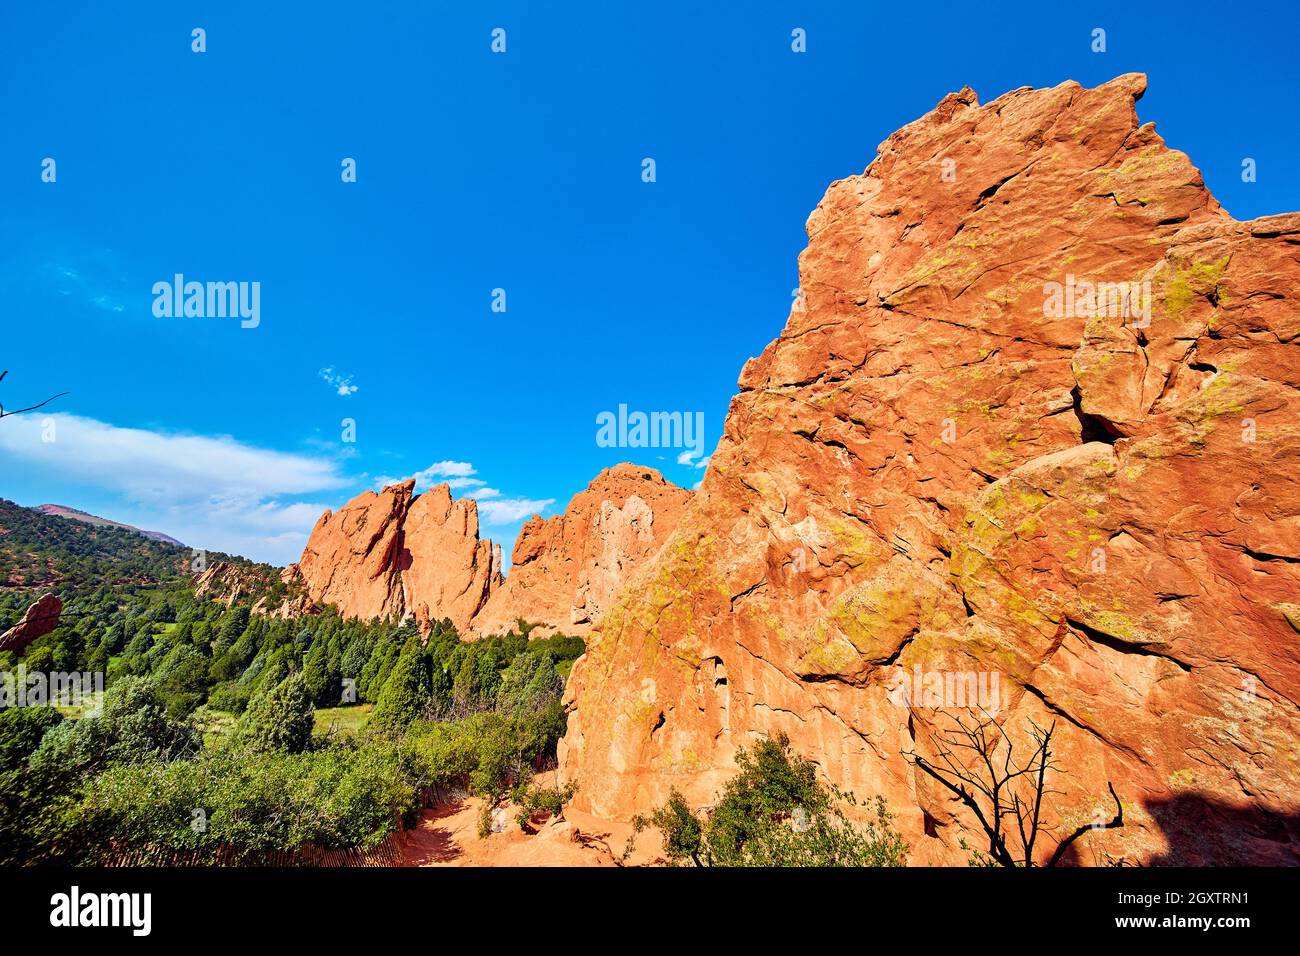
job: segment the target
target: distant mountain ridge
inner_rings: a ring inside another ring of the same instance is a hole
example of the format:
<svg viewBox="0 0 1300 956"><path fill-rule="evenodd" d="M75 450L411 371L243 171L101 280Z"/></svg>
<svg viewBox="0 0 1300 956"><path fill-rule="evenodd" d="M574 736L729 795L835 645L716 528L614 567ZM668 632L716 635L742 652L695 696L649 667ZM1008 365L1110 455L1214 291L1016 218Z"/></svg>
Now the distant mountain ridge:
<svg viewBox="0 0 1300 956"><path fill-rule="evenodd" d="M95 525L115 527L134 532L148 538L181 547L187 547L184 543L173 537L161 532L141 529L131 525L94 515L76 508L56 504L46 503L34 507L33 510L45 515L67 518Z"/></svg>
<svg viewBox="0 0 1300 956"><path fill-rule="evenodd" d="M137 530L106 521L98 523L45 512L0 498L0 596L10 589L21 591L69 587L92 588L105 584L146 586L181 579L187 572L188 549L146 536Z"/></svg>
<svg viewBox="0 0 1300 956"><path fill-rule="evenodd" d="M34 590L56 590L66 600L74 590L92 590L103 585L144 587L192 583L202 571L221 565L224 574L242 580L241 596L253 601L267 592L288 590L280 581L280 569L258 564L243 557L205 548L201 554L165 535L150 532L61 505L24 506L0 497L0 609L26 607ZM0 632L7 623L0 619Z"/></svg>

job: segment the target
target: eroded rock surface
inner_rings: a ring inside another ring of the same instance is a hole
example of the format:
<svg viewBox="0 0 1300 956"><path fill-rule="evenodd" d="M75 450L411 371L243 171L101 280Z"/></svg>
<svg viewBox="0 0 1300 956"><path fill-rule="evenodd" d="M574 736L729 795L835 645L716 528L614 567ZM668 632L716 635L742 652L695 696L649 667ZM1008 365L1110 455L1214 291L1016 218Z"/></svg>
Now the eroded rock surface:
<svg viewBox="0 0 1300 956"><path fill-rule="evenodd" d="M656 553L676 525L692 493L665 480L657 470L622 463L604 471L571 500L564 513L547 519L533 516L521 531L513 551L511 571L502 587L494 593L474 622L475 631L483 634L504 633L520 618L544 626L535 633L558 631L582 636L615 599L636 568Z"/></svg>
<svg viewBox="0 0 1300 956"><path fill-rule="evenodd" d="M334 604L344 616L365 619L414 616L422 626L447 617L463 632L501 581L500 567L491 540L479 540L477 503L471 499L453 500L446 483L415 497L413 479L375 491L365 491L336 512L325 512L314 527L302 556L289 572L300 577L312 602Z"/></svg>
<svg viewBox="0 0 1300 956"><path fill-rule="evenodd" d="M1238 223L1209 194L1196 167L1135 116L1146 78L1129 74L1097 88L1016 89L981 107L967 88L888 138L865 173L833 183L810 218L799 270L802 292L779 338L744 366L719 448L675 532L595 632L569 686L570 730L560 748L563 774L580 782L577 805L616 819L650 809L677 786L696 805L709 804L733 768L736 747L781 730L835 782L863 797L881 793L898 815L916 862L965 862L957 839L972 838L969 815L904 756L928 753L956 710L892 701L887 685L900 672L999 675L998 719L1019 737L1032 721L1057 724L1055 825L1071 828L1108 809L1108 780L1123 797L1127 826L1081 839L1073 862L1298 862L1300 853L1300 373L1300 213Z"/></svg>
<svg viewBox="0 0 1300 956"><path fill-rule="evenodd" d="M0 635L0 651L20 652L37 639L51 632L58 626L62 609L62 602L55 593L46 593L29 605L20 621Z"/></svg>

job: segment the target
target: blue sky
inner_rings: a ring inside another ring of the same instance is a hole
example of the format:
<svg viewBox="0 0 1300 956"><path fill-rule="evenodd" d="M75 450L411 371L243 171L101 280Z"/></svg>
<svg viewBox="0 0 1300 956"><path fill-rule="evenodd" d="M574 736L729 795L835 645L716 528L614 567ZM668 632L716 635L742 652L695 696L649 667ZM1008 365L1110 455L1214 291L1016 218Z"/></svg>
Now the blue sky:
<svg viewBox="0 0 1300 956"><path fill-rule="evenodd" d="M0 421L0 495L27 504L55 501L170 533L190 543L283 563L295 558L317 514L390 476L448 477L480 499L487 534L509 547L527 512L555 513L602 468L631 458L689 488L703 473L674 450L598 447L595 415L619 408L705 413L705 455L716 443L741 365L780 332L788 311L806 219L831 181L863 171L883 138L965 84L986 102L1018 85L1095 84L1136 69L1151 79L1138 113L1199 166L1216 197L1239 219L1299 209L1296 16L1290 5L1142 4L997 5L777 3L528 4L313 4L309 15L264 3L6 4L0 15L0 287L3 291L0 400L11 408L60 390L53 442L41 442L42 416ZM196 280L261 282L261 325L243 330L236 319L155 318L152 285L177 273ZM1241 182L1242 157L1257 160L1258 182ZM342 158L356 158L357 183L340 181ZM192 28L206 29L207 53L191 52ZM807 53L791 52L793 28L807 30ZM491 30L506 29L506 53L491 53ZM1093 28L1107 30L1107 52L1090 51ZM340 442L343 418L356 419L356 443ZM56 159L57 182L41 182L43 158ZM643 158L655 159L657 182L642 183ZM494 288L506 289L506 312L491 311Z"/></svg>

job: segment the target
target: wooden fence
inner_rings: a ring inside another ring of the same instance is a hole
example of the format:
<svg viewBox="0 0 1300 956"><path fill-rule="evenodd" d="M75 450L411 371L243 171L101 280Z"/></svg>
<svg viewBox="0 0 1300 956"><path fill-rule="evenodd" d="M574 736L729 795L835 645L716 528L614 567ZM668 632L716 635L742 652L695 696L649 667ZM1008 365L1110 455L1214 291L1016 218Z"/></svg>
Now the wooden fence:
<svg viewBox="0 0 1300 956"><path fill-rule="evenodd" d="M399 830L390 834L382 843L371 849L350 848L330 849L308 845L294 850L279 850L250 855L237 853L233 847L196 850L182 850L154 847L127 847L109 849L98 864L105 867L184 867L207 866L298 867L391 867L401 865L407 834Z"/></svg>

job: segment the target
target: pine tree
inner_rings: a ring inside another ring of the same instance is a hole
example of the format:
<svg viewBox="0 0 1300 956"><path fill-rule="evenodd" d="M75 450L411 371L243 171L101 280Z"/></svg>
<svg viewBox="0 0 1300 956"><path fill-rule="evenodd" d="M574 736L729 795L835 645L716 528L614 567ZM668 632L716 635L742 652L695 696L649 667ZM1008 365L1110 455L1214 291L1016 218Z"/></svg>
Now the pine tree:
<svg viewBox="0 0 1300 956"><path fill-rule="evenodd" d="M314 720L314 708L302 674L293 674L254 701L240 722L240 740L254 750L298 753L307 749L310 744Z"/></svg>
<svg viewBox="0 0 1300 956"><path fill-rule="evenodd" d="M407 642L393 666L381 691L369 723L371 727L383 730L401 730L421 715L430 699L430 687L428 663L417 637L412 636Z"/></svg>

